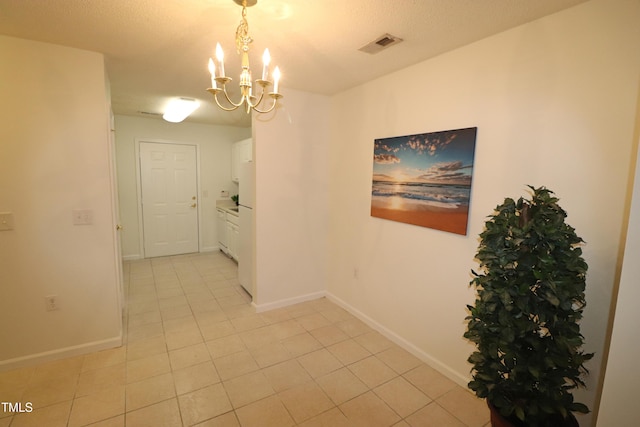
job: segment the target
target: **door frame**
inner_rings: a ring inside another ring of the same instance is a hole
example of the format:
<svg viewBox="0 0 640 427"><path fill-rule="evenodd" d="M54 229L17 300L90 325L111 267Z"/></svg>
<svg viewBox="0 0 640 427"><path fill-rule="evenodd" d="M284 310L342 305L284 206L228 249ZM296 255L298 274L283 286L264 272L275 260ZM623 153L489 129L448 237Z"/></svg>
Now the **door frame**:
<svg viewBox="0 0 640 427"><path fill-rule="evenodd" d="M200 146L198 143L182 141L168 140L152 138L135 138L135 159L136 181L137 212L138 220L138 237L140 252L143 259L147 259L144 242L144 227L142 201L142 176L140 168L140 143L147 143L194 146L196 150L196 188L198 197L197 202L197 208L198 241L197 243L199 254L202 250L202 221L200 181Z"/></svg>
<svg viewBox="0 0 640 427"><path fill-rule="evenodd" d="M109 170L111 185L110 198L111 196L112 222L112 230L114 238L114 252L118 299L118 308L120 327L120 337L121 345L126 337L125 316L125 288L123 258L121 240L121 224L119 200L119 194L116 155L115 118L112 110L109 108L109 124L108 128L109 136Z"/></svg>

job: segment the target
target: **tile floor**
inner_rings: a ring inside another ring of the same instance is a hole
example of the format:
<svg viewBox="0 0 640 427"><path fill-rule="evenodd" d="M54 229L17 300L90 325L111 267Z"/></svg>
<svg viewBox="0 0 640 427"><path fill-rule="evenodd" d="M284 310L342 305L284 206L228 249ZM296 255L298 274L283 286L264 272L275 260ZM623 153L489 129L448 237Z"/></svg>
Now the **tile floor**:
<svg viewBox="0 0 640 427"><path fill-rule="evenodd" d="M127 293L126 345L119 348L0 373L0 400L4 402L32 402L33 412L14 414L0 410L0 427L46 426L153 427L199 426L204 427L241 426L261 427L314 426L362 426L479 427L488 426L488 412L484 403L328 300L321 299L259 314L249 305L250 298L237 284L235 263L218 252L125 262L125 285Z"/></svg>

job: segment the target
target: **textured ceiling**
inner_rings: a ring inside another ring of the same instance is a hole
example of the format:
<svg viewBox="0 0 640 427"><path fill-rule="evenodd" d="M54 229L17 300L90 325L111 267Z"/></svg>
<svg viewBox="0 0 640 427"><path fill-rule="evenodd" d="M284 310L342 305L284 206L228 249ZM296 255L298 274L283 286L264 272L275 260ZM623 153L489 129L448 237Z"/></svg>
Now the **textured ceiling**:
<svg viewBox="0 0 640 427"><path fill-rule="evenodd" d="M254 70L259 70L262 51L268 46L275 65L281 66L283 87L330 95L481 39L583 2L586 0L261 0L246 11L252 38L252 62ZM226 49L226 74L235 78L239 73L239 60L235 54L234 35L241 16L241 8L231 0L0 0L0 34L74 47L104 53L111 84L113 109L116 114L138 115L142 112L160 113L171 98L181 96L199 99L203 105L187 121L242 126L251 124L246 113L221 113L204 90L211 85L206 65L218 40ZM403 42L372 56L357 50L386 32L402 38Z"/></svg>

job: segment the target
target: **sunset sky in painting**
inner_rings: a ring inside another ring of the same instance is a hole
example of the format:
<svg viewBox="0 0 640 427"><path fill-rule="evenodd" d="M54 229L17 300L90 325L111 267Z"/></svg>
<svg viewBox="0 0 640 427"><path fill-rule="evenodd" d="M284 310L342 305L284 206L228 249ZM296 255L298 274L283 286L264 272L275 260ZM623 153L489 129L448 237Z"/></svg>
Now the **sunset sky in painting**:
<svg viewBox="0 0 640 427"><path fill-rule="evenodd" d="M413 182L470 186L476 135L477 128L467 128L455 130L381 139L376 139L374 143L374 160L373 181L402 182L408 183Z"/></svg>

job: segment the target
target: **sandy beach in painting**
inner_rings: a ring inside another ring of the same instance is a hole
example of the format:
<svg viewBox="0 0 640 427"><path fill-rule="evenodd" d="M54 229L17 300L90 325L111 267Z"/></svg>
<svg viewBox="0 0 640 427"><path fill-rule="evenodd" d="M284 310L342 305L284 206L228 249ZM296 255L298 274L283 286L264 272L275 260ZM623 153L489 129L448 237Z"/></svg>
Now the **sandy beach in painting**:
<svg viewBox="0 0 640 427"><path fill-rule="evenodd" d="M408 183L402 184L378 181L374 181L371 206L371 215L375 217L417 225L454 233L465 235L467 229L470 188L465 186L447 185L437 185L422 183Z"/></svg>
<svg viewBox="0 0 640 427"><path fill-rule="evenodd" d="M452 208L443 208L426 205L416 204L412 204L410 209L389 209L387 203L373 201L371 208L371 216L436 229L463 235L466 235L468 218L468 206Z"/></svg>

